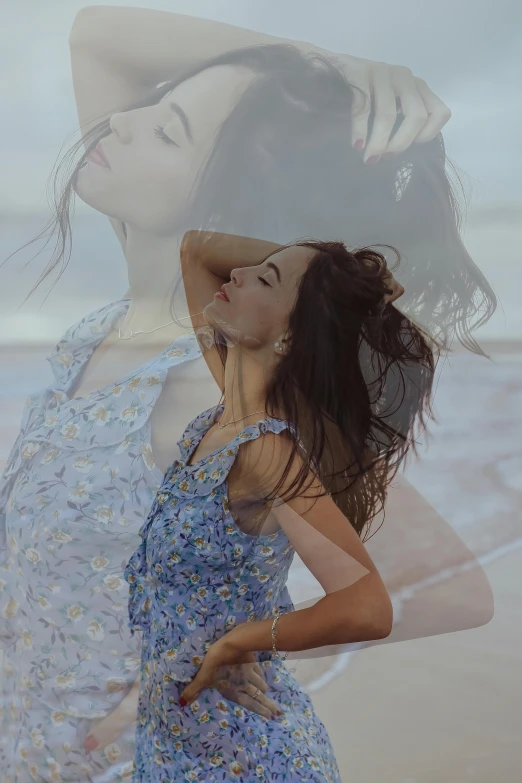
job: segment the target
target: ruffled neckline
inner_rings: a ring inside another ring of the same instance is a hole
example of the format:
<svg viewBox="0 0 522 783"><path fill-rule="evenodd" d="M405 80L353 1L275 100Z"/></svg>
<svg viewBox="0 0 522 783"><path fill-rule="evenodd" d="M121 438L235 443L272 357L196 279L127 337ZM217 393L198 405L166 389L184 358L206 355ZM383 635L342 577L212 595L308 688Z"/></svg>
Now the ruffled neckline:
<svg viewBox="0 0 522 783"><path fill-rule="evenodd" d="M66 395L79 374L90 359L95 350L108 335L120 318L125 315L129 308L132 300L128 297L109 304L88 314L76 324L69 328L53 350L47 357L60 392ZM67 402L80 404L90 399L93 395L102 396L111 389L124 385L135 377L143 376L149 369L161 370L163 366L169 367L173 360L187 351L202 353L194 333L189 333L178 337L155 356L116 380L105 385L86 395L75 397L66 396Z"/></svg>
<svg viewBox="0 0 522 783"><path fill-rule="evenodd" d="M184 498L192 498L210 493L226 480L241 443L259 437L261 433L271 432L278 433L287 428L293 429L288 422L274 417L266 417L256 423L248 425L231 440L191 465L187 464L198 445L219 414L225 408L222 404L206 410L192 421L187 427L181 439L177 442L182 459L176 460L166 471L163 484L158 493L174 494Z"/></svg>
<svg viewBox="0 0 522 783"><path fill-rule="evenodd" d="M234 448L235 444L239 445L242 441L251 439L268 430L276 432L280 432L290 425L284 420L268 416L255 423L246 426L229 441L190 465L188 463L202 439L224 409L225 404L221 403L206 410L190 423L177 443L183 460L178 460L178 466L183 466L187 469L196 469L208 461L212 462L216 456L230 449Z"/></svg>
<svg viewBox="0 0 522 783"><path fill-rule="evenodd" d="M56 381L30 396L25 408L17 448L12 454L4 470L5 478L14 475L19 469L28 452L36 452L44 446L53 446L62 451L79 452L98 447L116 447L117 454L129 447L133 434L144 426L159 395L170 367L202 357L201 350L195 334L182 335L149 361L117 381L94 390L88 395L72 398L66 393L84 364L88 361L96 345L101 341L117 318L126 311L131 300L125 299L90 313L68 330L48 358L53 369ZM144 458L150 470L156 470L159 484L163 474L154 467L149 453L145 446Z"/></svg>

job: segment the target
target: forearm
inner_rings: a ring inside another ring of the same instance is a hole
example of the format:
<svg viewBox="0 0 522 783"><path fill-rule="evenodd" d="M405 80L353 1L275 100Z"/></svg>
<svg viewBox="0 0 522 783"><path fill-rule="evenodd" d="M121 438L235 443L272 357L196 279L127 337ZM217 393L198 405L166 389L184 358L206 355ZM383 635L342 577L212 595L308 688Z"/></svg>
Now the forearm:
<svg viewBox="0 0 522 783"><path fill-rule="evenodd" d="M208 59L233 49L255 45L289 42L288 40L223 23L176 13L142 8L103 6L88 6L78 11L70 35L70 45L77 47L87 47L103 60L114 65L125 78L135 78L141 83L153 85L172 78L178 73ZM307 51L321 51L309 43L294 41L295 45Z"/></svg>
<svg viewBox="0 0 522 783"><path fill-rule="evenodd" d="M188 231L184 236L181 251L181 256L192 268L195 262L218 277L228 280L231 272L235 267L251 266L259 264L270 254L279 249L281 245L268 241L236 235L216 232L198 231Z"/></svg>
<svg viewBox="0 0 522 783"><path fill-rule="evenodd" d="M362 645L364 649L374 646L430 637L478 628L490 622L494 614L494 601L490 586L479 565L472 572L460 574L429 587L418 590L402 604L399 618L389 634L383 638L367 640ZM302 652L299 657L303 660L338 655L353 651L353 645L347 642L341 642Z"/></svg>
<svg viewBox="0 0 522 783"><path fill-rule="evenodd" d="M276 634L276 649L280 652L297 652L326 646L361 642L385 637L390 632L393 612L388 596L371 589L370 577L364 577L361 581L367 580L362 590L360 586L356 589L348 588L357 598L348 599L348 590L342 590L326 595L311 607L283 614L278 620L275 628ZM272 650L272 641L271 630L273 617L263 621L242 623L230 632L230 641L243 652ZM367 591L366 599L360 600L363 591Z"/></svg>

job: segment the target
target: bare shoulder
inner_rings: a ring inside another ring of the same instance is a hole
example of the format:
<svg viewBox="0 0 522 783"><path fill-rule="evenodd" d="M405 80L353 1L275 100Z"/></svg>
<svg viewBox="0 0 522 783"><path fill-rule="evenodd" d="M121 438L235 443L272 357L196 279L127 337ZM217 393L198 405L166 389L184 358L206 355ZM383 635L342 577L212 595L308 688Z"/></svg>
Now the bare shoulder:
<svg viewBox="0 0 522 783"><path fill-rule="evenodd" d="M317 476L307 463L305 455L296 446L294 438L286 429L279 433L267 432L261 436L243 445L240 449L231 474L231 478L238 494L265 495L273 491L279 485L278 495L283 495L297 486L296 481L300 475L305 475L302 493L314 495L324 493L324 488ZM301 503L303 509L312 505L313 501Z"/></svg>

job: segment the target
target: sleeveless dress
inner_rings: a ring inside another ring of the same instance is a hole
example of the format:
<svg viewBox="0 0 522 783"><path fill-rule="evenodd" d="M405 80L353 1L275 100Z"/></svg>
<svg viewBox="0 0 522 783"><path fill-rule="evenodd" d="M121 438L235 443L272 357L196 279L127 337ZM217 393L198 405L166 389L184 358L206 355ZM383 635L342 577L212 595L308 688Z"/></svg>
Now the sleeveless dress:
<svg viewBox="0 0 522 783"><path fill-rule="evenodd" d="M136 737L135 783L206 783L299 781L305 783L342 783L327 730L314 711L312 701L281 660L269 650L254 653L263 668L269 695L285 712L273 721L224 698L215 688L202 689L196 701L182 709L179 705L179 693L195 676L209 645L240 623L270 618L279 612L295 611L285 583L295 551L282 529L267 535L247 535L237 526L228 507L227 478L241 444L268 432L279 433L291 425L271 416L245 428L226 445L189 466L190 456L224 407L223 403L202 413L190 422L178 444L182 457L168 469L149 514L140 531L141 542L125 568L124 577L129 583L129 628L143 632L140 688Z"/></svg>
<svg viewBox="0 0 522 783"><path fill-rule="evenodd" d="M131 724L119 739L103 749L87 752L82 744L92 726L109 714L126 696L140 669L140 639L131 635L127 626L128 585L123 578L124 565L140 541L138 533L164 475L152 461L150 416L170 367L198 359L204 362L195 334L183 335L151 361L117 382L74 400L67 393L97 345L129 307L130 300L124 299L96 310L71 327L48 358L54 373L53 383L27 400L21 427L0 483L0 642L5 656L0 685L0 776L3 783L120 783L132 778L136 726Z"/></svg>

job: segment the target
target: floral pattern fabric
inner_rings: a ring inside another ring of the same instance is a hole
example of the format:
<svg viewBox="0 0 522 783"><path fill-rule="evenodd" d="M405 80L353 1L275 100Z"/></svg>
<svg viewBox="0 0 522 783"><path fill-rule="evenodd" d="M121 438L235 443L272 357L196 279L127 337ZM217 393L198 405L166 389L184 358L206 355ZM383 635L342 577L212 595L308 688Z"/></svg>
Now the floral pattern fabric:
<svg viewBox="0 0 522 783"><path fill-rule="evenodd" d="M292 781L303 783L340 783L340 776L327 730L314 711L311 700L280 659L270 651L255 652L268 686L267 694L285 711L282 717L271 720L226 699L214 688L203 689L193 703L181 709L178 695L196 674L209 646L239 623L261 620L294 610L285 582L295 551L282 529L267 535L247 535L237 526L229 510L226 479L242 443L269 431L278 433L290 425L271 416L243 429L229 444L189 466L190 457L224 405L200 413L188 426L179 444L182 458L169 467L148 516L140 530L141 542L125 567L124 577L129 583L129 628L143 633L134 781L138 783L227 783L238 780L242 783Z"/></svg>
<svg viewBox="0 0 522 783"><path fill-rule="evenodd" d="M68 330L49 358L54 375L52 384L27 400L20 430L0 482L0 642L5 656L0 685L0 763L2 783L129 783L132 776L135 741L135 724L104 749L87 752L82 744L93 725L114 710L128 692L139 671L141 651L140 635L132 636L127 624L129 586L123 578L125 563L140 541L139 531L164 475L152 462L150 416L170 367L202 357L195 334L183 335L157 357L116 383L74 400L68 393L95 348L126 311L131 300L122 300L94 311Z"/></svg>

